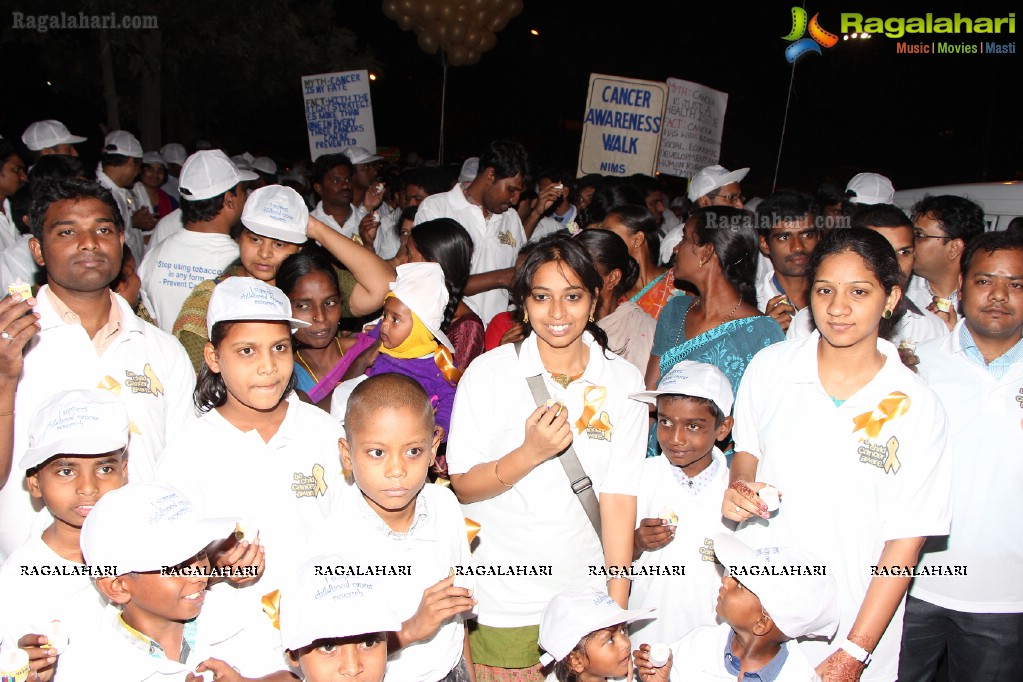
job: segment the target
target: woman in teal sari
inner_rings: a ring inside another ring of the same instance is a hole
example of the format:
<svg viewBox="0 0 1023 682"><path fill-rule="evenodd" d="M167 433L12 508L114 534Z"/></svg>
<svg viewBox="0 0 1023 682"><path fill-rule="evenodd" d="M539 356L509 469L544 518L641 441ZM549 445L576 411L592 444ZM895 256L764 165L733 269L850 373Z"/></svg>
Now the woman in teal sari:
<svg viewBox="0 0 1023 682"><path fill-rule="evenodd" d="M754 284L758 250L752 215L742 210L730 207L713 206L699 210L685 226L682 240L675 249L674 278L691 283L700 294L696 297L678 295L666 303L659 319L645 379L648 389L654 390L661 376L683 359L715 365L728 377L735 392L749 362L758 351L785 338L782 329L772 318L762 315L756 305Z"/></svg>

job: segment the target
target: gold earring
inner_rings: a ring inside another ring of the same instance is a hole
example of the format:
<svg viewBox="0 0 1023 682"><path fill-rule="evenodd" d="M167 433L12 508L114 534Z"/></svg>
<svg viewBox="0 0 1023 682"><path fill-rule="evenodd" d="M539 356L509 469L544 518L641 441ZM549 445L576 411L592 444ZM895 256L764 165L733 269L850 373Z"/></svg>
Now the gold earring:
<svg viewBox="0 0 1023 682"><path fill-rule="evenodd" d="M589 322L591 323L595 322L594 314L591 310L591 312L589 316Z"/></svg>
<svg viewBox="0 0 1023 682"><path fill-rule="evenodd" d="M706 263L707 262L706 259L701 259L699 263L699 267L702 268Z"/></svg>
<svg viewBox="0 0 1023 682"><path fill-rule="evenodd" d="M528 311L524 311L523 316L523 323L528 323L529 321Z"/></svg>

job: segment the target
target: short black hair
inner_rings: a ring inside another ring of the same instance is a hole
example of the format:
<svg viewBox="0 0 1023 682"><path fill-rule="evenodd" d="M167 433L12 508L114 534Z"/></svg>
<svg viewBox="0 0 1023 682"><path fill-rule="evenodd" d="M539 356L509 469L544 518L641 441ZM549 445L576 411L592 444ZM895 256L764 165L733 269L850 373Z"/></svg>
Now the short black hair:
<svg viewBox="0 0 1023 682"><path fill-rule="evenodd" d="M338 166L344 166L348 168L350 172L354 174L354 166L349 158L344 153L337 153L322 155L315 160L311 178L312 184L322 183L326 174Z"/></svg>
<svg viewBox="0 0 1023 682"><path fill-rule="evenodd" d="M706 407L710 412L714 419L714 428L718 430L724 422L726 416L715 402L707 398L700 397L683 394L660 394L657 399L664 398L674 400L683 400Z"/></svg>
<svg viewBox="0 0 1023 682"><path fill-rule="evenodd" d="M223 193L207 199L189 200L186 196L182 196L180 204L183 224L210 222L223 210L226 193L236 193L240 185L236 185Z"/></svg>
<svg viewBox="0 0 1023 682"><path fill-rule="evenodd" d="M816 212L813 197L805 192L788 189L781 189L773 193L758 205L756 210L757 222L757 231L760 236L766 238L770 236L770 231L781 222L797 221L808 218L813 222Z"/></svg>
<svg viewBox="0 0 1023 682"><path fill-rule="evenodd" d="M876 204L872 205L857 205L852 209L851 220L851 226L864 228L875 227L889 228L904 227L913 228L913 223L909 218L899 207L889 204Z"/></svg>
<svg viewBox="0 0 1023 682"><path fill-rule="evenodd" d="M520 174L525 180L530 174L530 163L528 154L525 149L520 143L510 140L497 140L491 141L480 156L478 169L481 174L486 168L493 168L496 180L513 177Z"/></svg>
<svg viewBox="0 0 1023 682"><path fill-rule="evenodd" d="M436 168L426 167L420 167L403 172L401 176L401 186L415 185L421 187L430 195L442 193L451 189L451 185L447 182L443 173Z"/></svg>
<svg viewBox="0 0 1023 682"><path fill-rule="evenodd" d="M107 153L102 153L100 159L102 166L107 167L118 167L126 165L133 160L137 160L141 165L141 159L121 154Z"/></svg>
<svg viewBox="0 0 1023 682"><path fill-rule="evenodd" d="M575 182L575 175L564 168L556 167L550 167L542 170L536 174L537 179L546 178L550 180L554 183L559 183L565 186L571 191Z"/></svg>
<svg viewBox="0 0 1023 682"><path fill-rule="evenodd" d="M68 155L56 154L48 154L40 157L28 172L29 188L34 188L43 182L50 181L76 179L87 180L83 163L79 158Z"/></svg>
<svg viewBox="0 0 1023 682"><path fill-rule="evenodd" d="M1023 239L1013 232L1001 231L987 232L972 240L968 243L961 256L961 274L965 280L973 260L977 253L982 251L988 254L993 254L998 251L1009 250L1023 250Z"/></svg>
<svg viewBox="0 0 1023 682"><path fill-rule="evenodd" d="M32 200L29 209L29 223L33 236L42 243L45 216L51 205L59 201L70 200L77 202L84 199L97 199L106 204L111 210L116 228L121 233L124 229L123 217L111 192L96 182L73 179L53 180L42 182L34 188Z"/></svg>
<svg viewBox="0 0 1023 682"><path fill-rule="evenodd" d="M912 207L912 216L914 220L922 216L929 216L940 224L942 230L947 234L949 239L960 239L967 244L984 232L984 212L982 207L974 201L955 195L939 195L935 196L927 195Z"/></svg>

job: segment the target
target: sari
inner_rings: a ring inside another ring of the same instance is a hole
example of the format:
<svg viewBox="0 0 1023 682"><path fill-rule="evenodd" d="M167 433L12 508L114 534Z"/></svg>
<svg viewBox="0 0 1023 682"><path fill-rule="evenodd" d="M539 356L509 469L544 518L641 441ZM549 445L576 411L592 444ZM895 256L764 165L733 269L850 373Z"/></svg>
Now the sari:
<svg viewBox="0 0 1023 682"><path fill-rule="evenodd" d="M666 272L646 285L641 291L628 300L636 304L656 320L660 315L664 307L679 291L675 288L673 277L668 277L673 271L669 268Z"/></svg>

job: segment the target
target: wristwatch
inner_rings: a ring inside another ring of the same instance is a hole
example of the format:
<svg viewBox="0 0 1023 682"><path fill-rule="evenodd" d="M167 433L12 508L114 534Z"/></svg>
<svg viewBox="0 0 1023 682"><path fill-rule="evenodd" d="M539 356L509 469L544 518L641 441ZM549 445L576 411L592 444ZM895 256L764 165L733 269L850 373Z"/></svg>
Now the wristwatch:
<svg viewBox="0 0 1023 682"><path fill-rule="evenodd" d="M862 647L846 638L839 643L839 648L844 651L853 658L865 666L871 661L871 653L867 651Z"/></svg>

